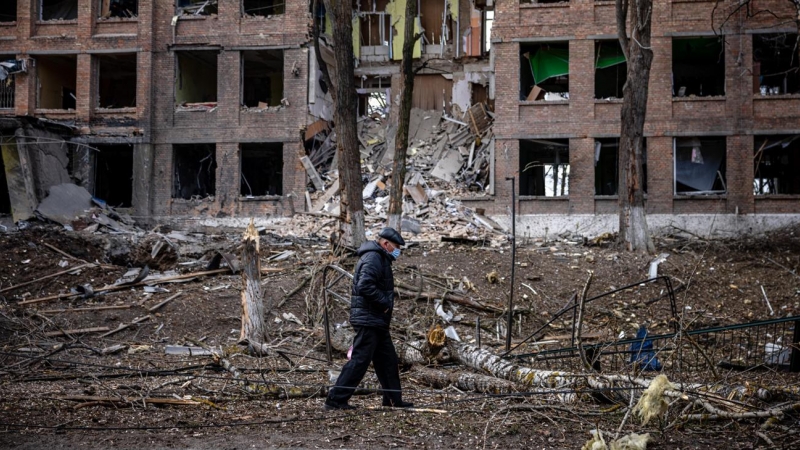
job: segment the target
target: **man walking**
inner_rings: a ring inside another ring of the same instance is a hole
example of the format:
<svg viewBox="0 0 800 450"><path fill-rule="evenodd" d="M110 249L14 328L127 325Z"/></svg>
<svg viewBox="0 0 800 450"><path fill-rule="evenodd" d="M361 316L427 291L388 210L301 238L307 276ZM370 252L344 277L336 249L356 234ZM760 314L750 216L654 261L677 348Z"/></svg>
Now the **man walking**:
<svg viewBox="0 0 800 450"><path fill-rule="evenodd" d="M345 364L335 386L330 391L324 406L324 410L355 409L348 402L354 391L363 378L371 361L383 391L383 406L407 408L414 404L402 400L397 356L390 334L390 325L394 303L394 285L391 263L400 256L400 249L405 243L400 234L392 228L385 228L380 232L378 240L364 243L356 253L360 258L355 267L351 300L350 322L356 333L353 344L351 360Z"/></svg>

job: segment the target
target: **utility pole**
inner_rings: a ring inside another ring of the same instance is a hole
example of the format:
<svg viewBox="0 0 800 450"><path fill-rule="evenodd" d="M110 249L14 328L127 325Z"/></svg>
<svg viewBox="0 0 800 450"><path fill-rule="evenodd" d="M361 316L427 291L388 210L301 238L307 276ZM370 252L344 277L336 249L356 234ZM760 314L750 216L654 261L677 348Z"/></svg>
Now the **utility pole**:
<svg viewBox="0 0 800 450"><path fill-rule="evenodd" d="M516 242L516 233L515 229L516 219L516 212L515 177L506 177L506 180L511 181L512 189L512 230L511 241L512 245L511 250L511 285L508 304L508 315L506 341L506 352L510 351L513 314L513 302L515 283L515 264Z"/></svg>

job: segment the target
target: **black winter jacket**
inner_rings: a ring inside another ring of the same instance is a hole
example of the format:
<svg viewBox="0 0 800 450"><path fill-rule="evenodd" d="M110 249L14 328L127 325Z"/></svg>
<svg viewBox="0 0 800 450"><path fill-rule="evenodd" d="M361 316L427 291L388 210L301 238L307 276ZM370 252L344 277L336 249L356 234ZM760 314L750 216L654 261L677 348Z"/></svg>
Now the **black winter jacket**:
<svg viewBox="0 0 800 450"><path fill-rule="evenodd" d="M374 241L370 241L363 244L356 253L360 258L355 268L351 301L350 321L352 326L364 326L388 328L391 321L394 301L394 285L391 265L392 257Z"/></svg>

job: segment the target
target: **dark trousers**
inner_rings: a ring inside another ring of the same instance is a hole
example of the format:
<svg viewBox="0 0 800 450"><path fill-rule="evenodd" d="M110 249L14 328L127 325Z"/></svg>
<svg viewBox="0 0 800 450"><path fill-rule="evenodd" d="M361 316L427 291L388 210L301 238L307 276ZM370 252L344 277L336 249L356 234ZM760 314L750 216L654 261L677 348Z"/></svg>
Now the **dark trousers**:
<svg viewBox="0 0 800 450"><path fill-rule="evenodd" d="M371 362L373 363L375 372L383 390L383 406L399 405L402 399L398 365L398 358L388 329L373 327L354 327L356 334L354 339L351 360L344 365L335 385L330 391L327 402L340 405L347 404L355 389L362 380Z"/></svg>

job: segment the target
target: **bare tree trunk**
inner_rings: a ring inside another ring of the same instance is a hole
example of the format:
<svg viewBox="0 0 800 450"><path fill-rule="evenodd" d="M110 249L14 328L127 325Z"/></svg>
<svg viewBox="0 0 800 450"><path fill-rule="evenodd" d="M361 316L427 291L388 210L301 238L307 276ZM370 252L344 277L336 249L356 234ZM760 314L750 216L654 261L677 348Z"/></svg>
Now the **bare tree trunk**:
<svg viewBox="0 0 800 450"><path fill-rule="evenodd" d="M621 123L620 142L618 153L619 180L618 185L619 225L619 240L625 244L628 251L652 253L655 249L647 227L642 178L642 149L644 141L643 135L646 112L650 71L654 52L650 49L651 32L652 0L616 0L617 31L620 43L627 60L627 78L623 90L623 101L621 113ZM630 12L631 34L627 33L628 5L632 7Z"/></svg>
<svg viewBox="0 0 800 450"><path fill-rule="evenodd" d="M263 294L261 288L259 251L259 237L252 219L243 236L243 247L241 259L242 281L241 301L242 305L242 323L240 337L240 342L247 342L252 352L259 354L266 353L263 343L266 339L266 326L264 320L265 310L263 302Z"/></svg>
<svg viewBox="0 0 800 450"><path fill-rule="evenodd" d="M404 40L401 65L402 81L402 94L400 106L400 113L395 143L391 188L390 193L390 203L388 213L388 226L400 231L403 208L403 190L406 172L406 159L408 144L410 116L413 96L414 73L412 69L413 50L416 40L414 33L414 21L417 14L417 3L409 0L406 5Z"/></svg>
<svg viewBox="0 0 800 450"><path fill-rule="evenodd" d="M357 135L357 100L354 73L354 54L352 38L352 1L331 1L325 0L325 4L332 16L333 30L333 47L336 66L337 81L334 88L335 110L334 117L337 136L337 144L341 198L341 211L345 218L341 225L344 236L350 236L352 246L359 247L366 239L362 193L363 187L361 179L359 142Z"/></svg>

